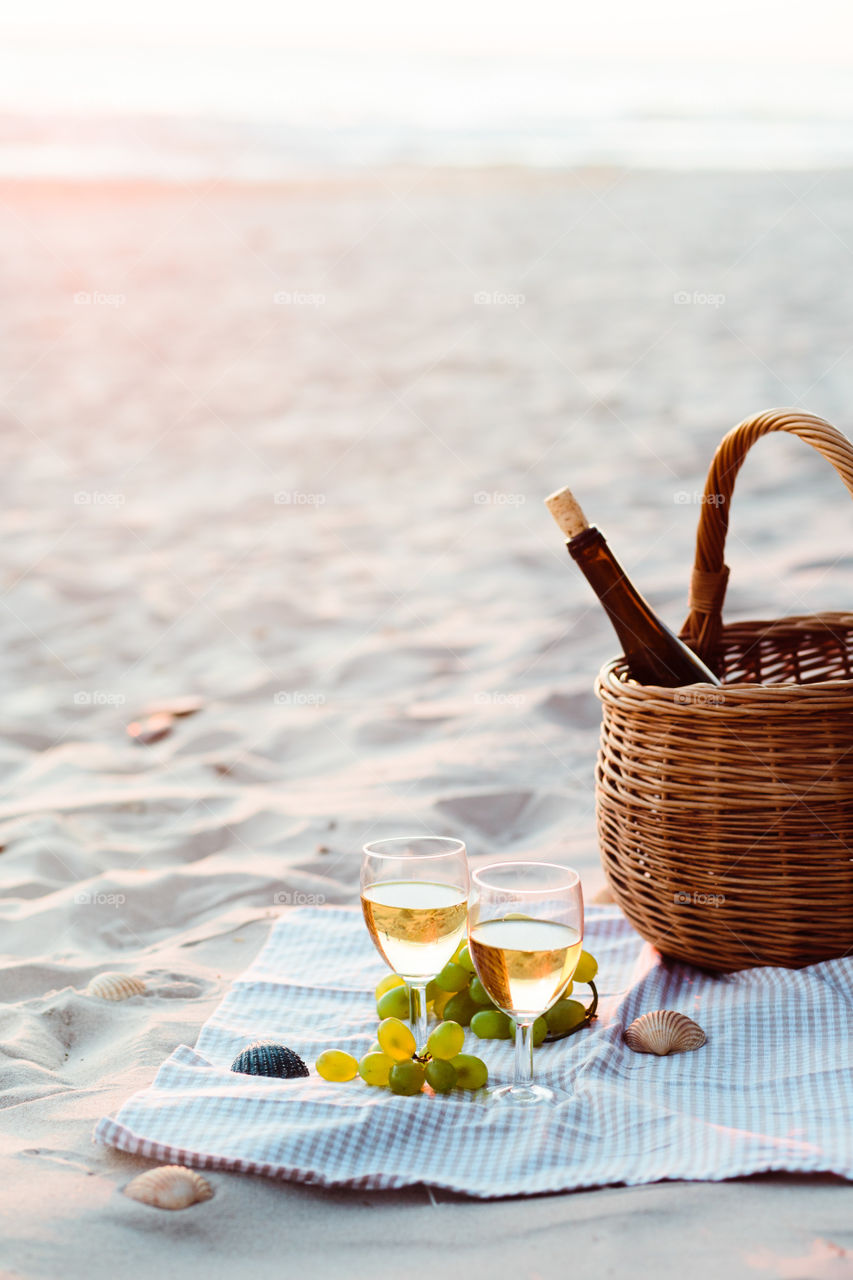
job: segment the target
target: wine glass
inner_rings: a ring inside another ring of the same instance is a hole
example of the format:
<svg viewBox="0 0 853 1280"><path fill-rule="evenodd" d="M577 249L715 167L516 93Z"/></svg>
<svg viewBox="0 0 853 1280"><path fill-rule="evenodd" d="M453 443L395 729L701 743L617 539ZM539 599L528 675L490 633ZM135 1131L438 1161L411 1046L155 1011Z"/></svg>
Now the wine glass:
<svg viewBox="0 0 853 1280"><path fill-rule="evenodd" d="M378 840L365 845L361 873L361 902L364 918L374 944L390 968L405 980L409 993L411 1022L419 1051L425 1046L427 1037L426 984L440 972L465 937L468 905L469 876L465 843L449 837L402 837Z"/></svg>
<svg viewBox="0 0 853 1280"><path fill-rule="evenodd" d="M472 899L469 909L469 949L480 981L492 999L515 1023L515 1067L513 1084L490 1090L491 1097L522 1103L561 1100L565 1092L533 1084L532 1023L560 999L572 977L581 955L583 935L583 900L579 873L561 865L533 862L508 862L490 865L472 873Z"/></svg>

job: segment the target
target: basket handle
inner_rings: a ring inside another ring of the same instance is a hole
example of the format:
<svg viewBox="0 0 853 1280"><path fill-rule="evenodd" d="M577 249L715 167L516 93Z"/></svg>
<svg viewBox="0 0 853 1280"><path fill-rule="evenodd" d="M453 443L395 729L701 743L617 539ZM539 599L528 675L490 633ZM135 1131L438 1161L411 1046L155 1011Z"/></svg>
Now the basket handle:
<svg viewBox="0 0 853 1280"><path fill-rule="evenodd" d="M845 436L822 418L792 409L773 409L746 419L727 433L718 447L707 475L697 534L695 558L689 593L689 612L680 635L705 662L712 662L719 642L722 624L722 610L729 573L724 556L730 504L736 477L748 451L759 438L771 432L784 431L795 435L813 447L833 465L849 491L853 494L853 446Z"/></svg>

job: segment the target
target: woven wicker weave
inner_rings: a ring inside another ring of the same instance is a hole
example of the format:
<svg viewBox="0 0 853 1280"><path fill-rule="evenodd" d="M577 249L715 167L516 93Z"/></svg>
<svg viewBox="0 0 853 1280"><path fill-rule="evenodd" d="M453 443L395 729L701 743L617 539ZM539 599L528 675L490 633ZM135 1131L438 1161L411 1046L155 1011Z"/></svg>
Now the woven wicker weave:
<svg viewBox="0 0 853 1280"><path fill-rule="evenodd" d="M666 954L712 970L729 971L757 965L801 966L853 952L853 613L830 613L722 626L721 613L728 572L722 560L735 477L751 445L768 431L789 431L812 445L830 461L853 494L853 445L823 419L789 410L774 410L743 421L723 439L709 471L700 518L688 617L681 635L722 678L723 687L696 685L674 690L631 683L622 659L604 666L595 685L604 710L597 774L598 830L605 870L619 904L640 934Z"/></svg>

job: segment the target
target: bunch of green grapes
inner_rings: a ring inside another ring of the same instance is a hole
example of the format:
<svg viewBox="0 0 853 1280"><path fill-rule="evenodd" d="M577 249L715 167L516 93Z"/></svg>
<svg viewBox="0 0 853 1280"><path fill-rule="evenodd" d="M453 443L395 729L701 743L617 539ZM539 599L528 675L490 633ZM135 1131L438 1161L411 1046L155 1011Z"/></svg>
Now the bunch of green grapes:
<svg viewBox="0 0 853 1280"><path fill-rule="evenodd" d="M449 963L427 987L428 1008L438 1023L420 1052L407 1021L410 1012L408 990L401 976L389 973L377 985L375 993L380 1024L376 1042L361 1060L339 1049L322 1052L315 1065L319 1075L330 1081L349 1081L358 1076L369 1086L386 1087L398 1095L417 1095L428 1085L435 1093L445 1093L456 1087L473 1090L484 1086L489 1078L487 1068L480 1058L463 1052L465 1026L481 1039L511 1039L513 1034L512 1020L494 1004L476 974L467 943L460 944ZM532 1033L534 1046L571 1035L595 1019L598 997L594 981L599 966L590 953L582 952L574 977L561 999L533 1024ZM570 997L575 981L591 986L592 1000L588 1007Z"/></svg>
<svg viewBox="0 0 853 1280"><path fill-rule="evenodd" d="M360 1061L342 1050L328 1050L321 1054L314 1065L320 1077L332 1081L348 1081L359 1075L367 1085L388 1088L395 1094L407 1096L421 1093L427 1084L436 1093L445 1093L456 1087L468 1090L480 1089L487 1083L488 1073L485 1063L474 1055L464 1053L464 1028L454 1021L443 1021L431 1032L425 1049L419 1054L411 1028L401 1019L392 1016L383 1018L377 1032L377 1041Z"/></svg>
<svg viewBox="0 0 853 1280"><path fill-rule="evenodd" d="M480 1039L511 1039L514 1035L512 1020L494 1004L477 976L467 943L462 942L447 965L427 987L428 1008L438 1020L447 1019L469 1028ZM599 967L593 956L584 950L581 954L573 979L568 985L561 999L532 1024L533 1044L538 1047L545 1039L552 1041L571 1034L589 1024L596 1015L598 997L594 982ZM404 1020L409 1018L408 992L402 977L390 973L376 987L377 1011L381 1018L392 1017ZM589 984L593 997L589 1007L570 997L575 983Z"/></svg>

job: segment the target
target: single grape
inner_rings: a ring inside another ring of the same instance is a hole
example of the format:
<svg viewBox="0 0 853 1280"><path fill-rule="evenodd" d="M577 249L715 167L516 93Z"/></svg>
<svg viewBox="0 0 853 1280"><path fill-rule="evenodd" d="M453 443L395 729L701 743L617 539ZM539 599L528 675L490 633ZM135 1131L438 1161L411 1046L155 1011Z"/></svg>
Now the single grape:
<svg viewBox="0 0 853 1280"><path fill-rule="evenodd" d="M425 1078L425 1071L423 1066L415 1061L397 1061L392 1067L389 1074L389 1087L393 1093L405 1096L411 1096L421 1092Z"/></svg>
<svg viewBox="0 0 853 1280"><path fill-rule="evenodd" d="M454 957L454 961L461 967L465 969L469 974L475 974L475 967L470 954L469 946L467 942L462 944L461 948Z"/></svg>
<svg viewBox="0 0 853 1280"><path fill-rule="evenodd" d="M455 993L443 991L438 988L433 1001L433 1012L437 1019L441 1020L443 1016L445 1008Z"/></svg>
<svg viewBox="0 0 853 1280"><path fill-rule="evenodd" d="M443 1015L445 1019L453 1021L464 1027L469 1025L472 1017L480 1007L472 1001L467 991L460 991L452 996L443 1009Z"/></svg>
<svg viewBox="0 0 853 1280"><path fill-rule="evenodd" d="M415 1038L411 1030L405 1023L394 1017L387 1017L380 1023L377 1033L377 1038L383 1053L397 1061L404 1061L409 1059L416 1053L416 1045Z"/></svg>
<svg viewBox="0 0 853 1280"><path fill-rule="evenodd" d="M389 1074L394 1064L394 1060L379 1052L370 1052L362 1058L358 1065L358 1073L367 1085L378 1087L387 1087L389 1082Z"/></svg>
<svg viewBox="0 0 853 1280"><path fill-rule="evenodd" d="M327 1081L339 1082L348 1081L354 1078L358 1072L358 1062L351 1054L338 1050L326 1050L316 1059L315 1068L318 1074Z"/></svg>
<svg viewBox="0 0 853 1280"><path fill-rule="evenodd" d="M441 989L437 987L433 978L426 984L426 999L428 1004L434 1001L436 994Z"/></svg>
<svg viewBox="0 0 853 1280"><path fill-rule="evenodd" d="M488 1070L485 1063L479 1058L473 1055L463 1053L456 1056L452 1061L451 1065L457 1070L457 1087L469 1090L477 1089L486 1085L488 1078Z"/></svg>
<svg viewBox="0 0 853 1280"><path fill-rule="evenodd" d="M467 970L450 960L444 967L434 980L437 987L446 991L459 992L467 985L469 976Z"/></svg>
<svg viewBox="0 0 853 1280"><path fill-rule="evenodd" d="M409 994L407 989L404 985L394 987L385 992L377 1002L377 1013L380 1019L392 1017L404 1020L409 1018L410 1014Z"/></svg>
<svg viewBox="0 0 853 1280"><path fill-rule="evenodd" d="M443 1021L431 1032L427 1044L427 1049L434 1059L449 1060L461 1052L464 1046L464 1031L461 1025L452 1021Z"/></svg>
<svg viewBox="0 0 853 1280"><path fill-rule="evenodd" d="M577 967L574 974L574 980L581 983L588 983L595 978L598 972L598 964L594 957L586 951L582 951Z"/></svg>
<svg viewBox="0 0 853 1280"><path fill-rule="evenodd" d="M512 1038L512 1023L508 1016L500 1010L494 1009L482 1009L472 1017L470 1026L475 1035L482 1039L496 1039L507 1040Z"/></svg>
<svg viewBox="0 0 853 1280"><path fill-rule="evenodd" d="M546 1012L545 1017L549 1032L555 1034L562 1034L568 1032L583 1022L587 1012L579 1001L568 999L561 999Z"/></svg>
<svg viewBox="0 0 853 1280"><path fill-rule="evenodd" d="M475 977L471 980L468 992L469 996L477 1005L485 1007L494 1007L494 1003L482 983L478 977Z"/></svg>
<svg viewBox="0 0 853 1280"><path fill-rule="evenodd" d="M425 1075L426 1081L436 1093L442 1093L449 1092L455 1085L457 1081L457 1071L451 1062L438 1059L434 1059L426 1067Z"/></svg>
<svg viewBox="0 0 853 1280"><path fill-rule="evenodd" d="M378 1002L385 993L397 987L405 986L404 979L395 973L390 973L383 977L375 988L375 998Z"/></svg>
<svg viewBox="0 0 853 1280"><path fill-rule="evenodd" d="M548 1026L544 1016L540 1016L534 1022L532 1028L532 1039L534 1047L539 1047L544 1040L548 1032Z"/></svg>

